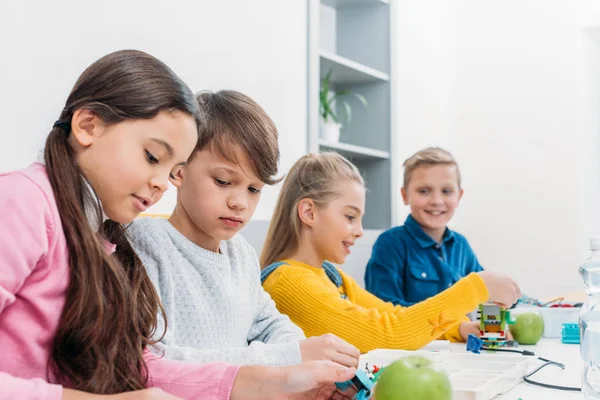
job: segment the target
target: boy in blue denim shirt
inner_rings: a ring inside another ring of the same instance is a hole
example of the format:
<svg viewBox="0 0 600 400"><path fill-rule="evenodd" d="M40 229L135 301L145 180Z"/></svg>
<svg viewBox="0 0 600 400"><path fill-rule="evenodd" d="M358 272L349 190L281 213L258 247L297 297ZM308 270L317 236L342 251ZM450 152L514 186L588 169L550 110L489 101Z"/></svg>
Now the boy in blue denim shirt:
<svg viewBox="0 0 600 400"><path fill-rule="evenodd" d="M404 306L409 306L440 293L468 274L483 270L465 237L448 229L446 225L453 215L463 194L458 166L455 160L449 152L440 148L427 148L416 153L405 161L404 183L401 192L405 204L410 206L411 213L407 218L404 225L390 229L379 236L373 248L371 258L367 266L365 276L366 289L383 300Z"/></svg>

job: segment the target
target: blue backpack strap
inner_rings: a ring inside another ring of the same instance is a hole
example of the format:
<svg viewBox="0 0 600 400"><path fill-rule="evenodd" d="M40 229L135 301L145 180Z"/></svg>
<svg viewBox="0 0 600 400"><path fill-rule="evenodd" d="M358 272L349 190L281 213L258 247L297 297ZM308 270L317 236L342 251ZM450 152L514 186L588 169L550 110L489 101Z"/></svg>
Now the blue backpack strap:
<svg viewBox="0 0 600 400"><path fill-rule="evenodd" d="M328 277L338 288L342 286L343 284L343 280L341 275L337 269L334 265L326 261L322 264L322 267L325 271Z"/></svg>
<svg viewBox="0 0 600 400"><path fill-rule="evenodd" d="M322 265L322 267L325 271L328 277L339 289L343 284L343 280L341 275L335 266L329 262L325 261ZM289 265L288 263L281 261L269 265L261 271L261 284L279 267L282 265Z"/></svg>
<svg viewBox="0 0 600 400"><path fill-rule="evenodd" d="M282 265L288 265L288 264L282 261L280 262L276 262L271 264L262 270L260 276L261 280L261 284L269 277L271 273L273 273L276 269Z"/></svg>

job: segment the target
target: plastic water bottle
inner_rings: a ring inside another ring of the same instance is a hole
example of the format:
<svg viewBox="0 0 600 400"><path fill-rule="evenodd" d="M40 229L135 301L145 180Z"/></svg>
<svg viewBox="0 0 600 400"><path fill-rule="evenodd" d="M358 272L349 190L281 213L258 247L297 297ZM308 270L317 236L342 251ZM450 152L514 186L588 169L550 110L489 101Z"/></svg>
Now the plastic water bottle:
<svg viewBox="0 0 600 400"><path fill-rule="evenodd" d="M587 293L588 297L582 308L580 316L580 332L581 354L584 364L584 368L582 376L582 389L585 399L600 399L600 237L595 237L590 239L590 248L591 252L580 267L579 272Z"/></svg>

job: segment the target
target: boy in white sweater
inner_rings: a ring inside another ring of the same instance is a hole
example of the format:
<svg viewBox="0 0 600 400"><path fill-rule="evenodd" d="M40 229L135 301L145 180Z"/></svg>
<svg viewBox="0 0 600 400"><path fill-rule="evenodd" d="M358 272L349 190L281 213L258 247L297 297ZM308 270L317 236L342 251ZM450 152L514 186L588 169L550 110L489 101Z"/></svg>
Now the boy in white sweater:
<svg viewBox="0 0 600 400"><path fill-rule="evenodd" d="M145 266L163 303L167 317L167 331L158 346L167 358L197 362L219 361L247 364L284 365L319 359L327 359L349 366L357 366L359 351L332 334L306 340L301 329L277 311L275 304L261 286L258 258L253 249L238 232L251 218L259 201L262 187L279 182L276 178L279 152L275 125L261 107L245 95L234 91L222 91L217 93L203 92L196 97L205 115L205 124L201 129L198 143L187 165L174 171L171 180L178 190L176 207L169 219L146 218L135 221L127 230L129 240ZM157 155L157 168L160 168L160 155Z"/></svg>

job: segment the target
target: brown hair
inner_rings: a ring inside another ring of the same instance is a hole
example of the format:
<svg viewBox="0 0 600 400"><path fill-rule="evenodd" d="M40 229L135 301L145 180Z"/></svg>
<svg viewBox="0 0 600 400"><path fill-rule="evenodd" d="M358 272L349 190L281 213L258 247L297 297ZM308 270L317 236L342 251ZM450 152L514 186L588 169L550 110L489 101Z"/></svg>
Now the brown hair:
<svg viewBox="0 0 600 400"><path fill-rule="evenodd" d="M299 203L302 199L309 198L313 200L317 206L324 205L339 195L337 183L349 180L357 182L364 186L364 181L357 168L348 160L339 154L331 152L316 154L309 153L300 158L291 168L282 186L274 213L268 231L260 258L261 269L273 263L287 258L295 251L299 244L301 228L302 227L297 208Z"/></svg>
<svg viewBox="0 0 600 400"><path fill-rule="evenodd" d="M198 143L192 155L206 148L213 149L231 162L238 163L232 144L238 144L251 162L256 173L262 182L271 185L279 182L282 178L276 178L280 154L278 144L278 134L275 124L263 109L253 100L240 92L229 90L223 90L215 93L208 91L199 92L196 96L201 112L205 118L205 123L200 127Z"/></svg>
<svg viewBox="0 0 600 400"><path fill-rule="evenodd" d="M96 208L97 225L92 227L86 216L84 204L94 204L94 193L89 189L68 138L71 119L76 109L89 109L108 124L115 124L128 119L151 119L163 110L178 110L198 118L196 101L192 92L164 63L141 51L125 50L112 53L97 60L82 73L71 92L59 119L64 123L55 125L46 141L44 156L48 175L56 200L68 248L70 275L65 304L52 345L49 367L61 382L75 389L101 394L110 394L142 389L147 381L147 369L143 357L144 348L150 343L156 328L157 313L162 309L156 292L143 267L125 238L123 227L115 222L107 220L102 228L100 204ZM114 256L108 255L104 249L100 235L118 246Z"/></svg>
<svg viewBox="0 0 600 400"><path fill-rule="evenodd" d="M461 177L457 162L449 152L439 147L430 147L419 151L404 161L403 165L405 166L404 174L403 189L407 189L414 170L420 166L448 165L455 166L457 174L459 189L461 186Z"/></svg>

